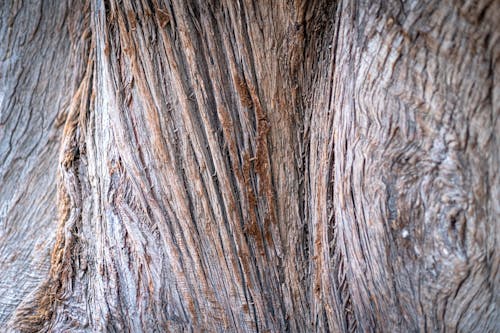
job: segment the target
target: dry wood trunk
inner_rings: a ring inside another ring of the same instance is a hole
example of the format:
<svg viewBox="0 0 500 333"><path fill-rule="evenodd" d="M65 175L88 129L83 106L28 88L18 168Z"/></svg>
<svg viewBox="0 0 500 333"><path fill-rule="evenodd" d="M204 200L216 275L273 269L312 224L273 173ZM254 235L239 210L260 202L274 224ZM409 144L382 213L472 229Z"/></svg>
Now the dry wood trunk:
<svg viewBox="0 0 500 333"><path fill-rule="evenodd" d="M0 324L2 331L43 332L303 332L440 331L492 332L498 329L499 263L497 237L500 214L498 120L500 105L500 2L496 0L439 1L305 0L272 1L264 0L146 0L34 1L6 0L0 2Z"/></svg>

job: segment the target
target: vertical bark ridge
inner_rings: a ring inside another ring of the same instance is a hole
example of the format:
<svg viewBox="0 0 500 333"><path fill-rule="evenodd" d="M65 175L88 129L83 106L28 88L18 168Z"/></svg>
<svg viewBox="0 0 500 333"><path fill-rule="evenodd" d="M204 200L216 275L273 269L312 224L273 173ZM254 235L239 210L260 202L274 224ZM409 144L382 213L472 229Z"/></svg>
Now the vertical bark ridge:
<svg viewBox="0 0 500 333"><path fill-rule="evenodd" d="M57 152L63 138L61 125L64 123L72 96L77 89L87 64L73 55L81 53L85 56L90 48L85 39L88 29L83 13L89 11L82 3L74 7L75 13L64 3L40 3L35 6L18 1L2 3L0 27L2 39L0 74L2 81L0 89L0 175L2 183L1 203L2 207L0 246L0 255L2 263L0 292L1 296L0 321L4 323L11 319L16 308L23 318L18 324L39 327L51 311L43 306L37 311L30 311L38 307L40 301L45 302L54 295L47 296L39 294L28 296L49 272L50 249L54 244L56 209L56 170ZM30 299L35 299L36 305L30 303ZM59 36L53 39L47 34Z"/></svg>
<svg viewBox="0 0 500 333"><path fill-rule="evenodd" d="M495 123L492 109L484 103L490 83L489 59L495 59L497 52L487 37L480 41L474 37L483 34L488 24L476 25L473 12L463 13L472 3L423 3L418 5L368 2L347 6L343 11L351 25L342 25L336 72L339 76L334 107L343 110L335 114L333 130L336 144L333 152L335 164L334 191L339 197L334 209L347 270L351 298L357 322L362 330L383 329L381 318L388 318L394 330L490 329L495 317L488 295L491 267L486 260L494 242L484 233L491 225L486 217L480 217L486 206L477 199L489 188L476 181L482 176L487 176L486 165L495 165L491 134ZM485 22L500 9L492 1L479 4ZM480 308L482 315L472 320L472 304ZM473 161L474 169L466 168L467 161ZM471 125L460 126L474 117ZM474 75L474 80L464 79L468 75Z"/></svg>

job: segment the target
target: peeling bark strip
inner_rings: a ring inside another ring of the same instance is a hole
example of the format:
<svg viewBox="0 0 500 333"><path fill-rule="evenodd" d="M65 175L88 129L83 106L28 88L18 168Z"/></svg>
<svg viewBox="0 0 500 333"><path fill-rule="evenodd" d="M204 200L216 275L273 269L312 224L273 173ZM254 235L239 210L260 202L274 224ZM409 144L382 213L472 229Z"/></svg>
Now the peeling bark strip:
<svg viewBox="0 0 500 333"><path fill-rule="evenodd" d="M493 332L498 322L499 261L496 238L500 218L499 145L500 3L496 1L250 1L180 1L140 0L40 1L35 4L15 0L0 2L0 325L3 331L38 332L199 332L306 332L437 331Z"/></svg>

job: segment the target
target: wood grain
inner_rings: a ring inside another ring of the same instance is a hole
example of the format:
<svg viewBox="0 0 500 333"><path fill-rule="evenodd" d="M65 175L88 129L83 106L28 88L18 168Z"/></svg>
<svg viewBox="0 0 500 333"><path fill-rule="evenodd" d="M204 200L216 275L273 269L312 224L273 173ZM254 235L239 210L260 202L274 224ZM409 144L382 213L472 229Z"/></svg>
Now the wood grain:
<svg viewBox="0 0 500 333"><path fill-rule="evenodd" d="M247 332L494 331L498 321L499 262L496 239L499 216L499 115L500 4L496 1L261 1L93 0L28 3L14 0L0 4L0 326L8 331L35 332L199 332Z"/></svg>

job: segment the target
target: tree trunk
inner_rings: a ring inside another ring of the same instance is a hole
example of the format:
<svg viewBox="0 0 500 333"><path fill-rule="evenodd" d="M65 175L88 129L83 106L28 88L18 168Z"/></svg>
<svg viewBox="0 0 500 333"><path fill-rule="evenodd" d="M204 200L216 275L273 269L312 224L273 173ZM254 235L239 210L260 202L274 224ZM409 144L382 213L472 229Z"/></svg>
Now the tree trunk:
<svg viewBox="0 0 500 333"><path fill-rule="evenodd" d="M379 1L151 0L31 1L9 0L0 2L0 324L2 331L43 332L269 332L366 332L463 331L492 332L498 329L499 260L496 239L500 217L498 119L500 104L500 2L495 0L439 1Z"/></svg>

